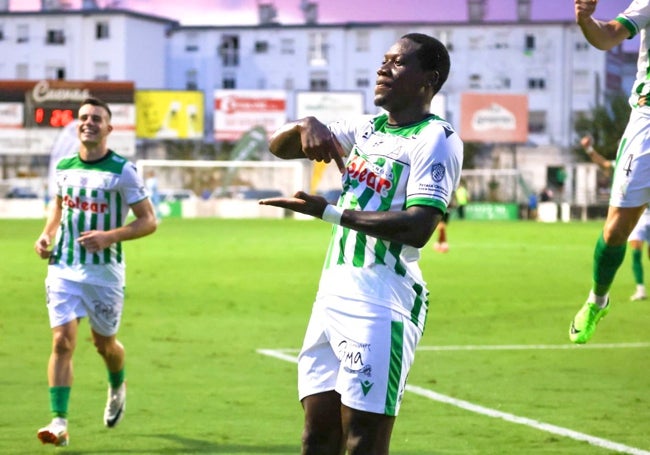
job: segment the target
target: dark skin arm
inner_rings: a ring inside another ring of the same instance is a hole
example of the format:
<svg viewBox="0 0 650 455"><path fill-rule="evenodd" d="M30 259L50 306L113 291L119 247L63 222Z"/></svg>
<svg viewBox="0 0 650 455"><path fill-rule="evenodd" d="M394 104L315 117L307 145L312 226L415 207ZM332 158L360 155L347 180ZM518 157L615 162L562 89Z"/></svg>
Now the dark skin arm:
<svg viewBox="0 0 650 455"><path fill-rule="evenodd" d="M334 161L341 172L345 170L343 159L344 153L340 145L326 126L314 117L308 117L287 124L272 135L269 146L271 153L280 158L287 159L307 158L311 160L328 163Z"/></svg>
<svg viewBox="0 0 650 455"><path fill-rule="evenodd" d="M380 239L399 243L421 248L427 243L443 215L442 211L434 207L422 206L413 206L403 211L368 211L344 210L341 220L342 226L361 232ZM327 205L327 201L323 197L311 195L299 190L292 198L272 198L259 201L260 205L269 205L288 209L318 218L322 218L323 213Z"/></svg>

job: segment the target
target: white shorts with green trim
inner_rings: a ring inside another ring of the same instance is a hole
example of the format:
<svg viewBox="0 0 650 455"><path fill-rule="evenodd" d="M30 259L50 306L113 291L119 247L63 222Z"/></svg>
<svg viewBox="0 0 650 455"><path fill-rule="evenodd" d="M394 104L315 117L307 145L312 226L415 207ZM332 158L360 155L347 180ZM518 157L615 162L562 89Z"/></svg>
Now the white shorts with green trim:
<svg viewBox="0 0 650 455"><path fill-rule="evenodd" d="M621 141L615 167L609 205L615 207L638 207L650 202L650 117L633 109Z"/></svg>
<svg viewBox="0 0 650 455"><path fill-rule="evenodd" d="M311 395L334 390L341 395L342 404L353 409L392 416L397 416L401 404L408 374L414 359L415 349L421 337L420 330L402 314L386 307L362 301L328 296L315 301L298 362L298 390L300 400Z"/></svg>
<svg viewBox="0 0 650 455"><path fill-rule="evenodd" d="M87 317L93 330L103 336L111 336L117 333L120 323L124 301L124 288L120 286L113 287L82 283L56 278L48 277L45 282L46 286L47 306L51 328L60 326L78 318Z"/></svg>

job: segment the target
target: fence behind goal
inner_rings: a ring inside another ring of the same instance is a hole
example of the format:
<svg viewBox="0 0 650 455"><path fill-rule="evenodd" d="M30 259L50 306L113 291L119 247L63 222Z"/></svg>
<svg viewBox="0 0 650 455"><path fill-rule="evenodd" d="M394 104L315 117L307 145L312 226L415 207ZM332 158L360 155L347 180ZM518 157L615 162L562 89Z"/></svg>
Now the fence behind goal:
<svg viewBox="0 0 650 455"><path fill-rule="evenodd" d="M136 162L137 170L143 177L150 191L157 189L158 198L153 197L154 202L159 199L158 207L159 215L163 217L197 217L252 218L265 217L278 218L293 216L293 212L270 206L260 206L257 200L270 197L293 195L297 190L309 188L305 168L304 160L296 161L227 161L151 160L143 159Z"/></svg>

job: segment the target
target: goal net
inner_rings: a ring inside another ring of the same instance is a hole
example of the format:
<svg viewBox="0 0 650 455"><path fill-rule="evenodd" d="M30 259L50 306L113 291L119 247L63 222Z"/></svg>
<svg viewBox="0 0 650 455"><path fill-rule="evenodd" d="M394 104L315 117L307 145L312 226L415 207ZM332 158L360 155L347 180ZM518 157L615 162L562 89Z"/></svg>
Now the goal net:
<svg viewBox="0 0 650 455"><path fill-rule="evenodd" d="M293 212L270 206L260 206L257 200L270 197L289 196L301 189L309 189L304 161L217 161L195 160L161 160L141 159L136 162L136 167L153 195L152 200L158 203L159 216L246 218L291 216Z"/></svg>

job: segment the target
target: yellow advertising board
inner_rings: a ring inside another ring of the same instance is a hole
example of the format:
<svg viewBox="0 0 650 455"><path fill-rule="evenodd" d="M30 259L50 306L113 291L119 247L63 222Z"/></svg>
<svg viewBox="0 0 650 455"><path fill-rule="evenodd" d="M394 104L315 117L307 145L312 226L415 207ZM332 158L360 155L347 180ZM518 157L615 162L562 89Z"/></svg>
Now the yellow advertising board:
<svg viewBox="0 0 650 455"><path fill-rule="evenodd" d="M136 137L146 139L199 139L203 137L204 119L204 104L203 93L199 91L179 91L137 90L135 94L136 114Z"/></svg>

